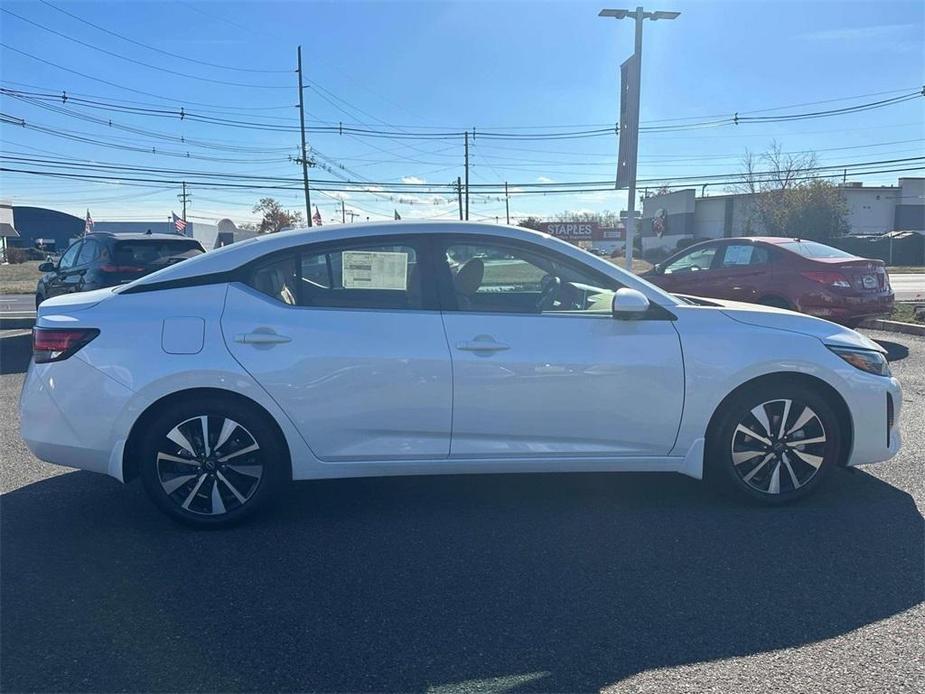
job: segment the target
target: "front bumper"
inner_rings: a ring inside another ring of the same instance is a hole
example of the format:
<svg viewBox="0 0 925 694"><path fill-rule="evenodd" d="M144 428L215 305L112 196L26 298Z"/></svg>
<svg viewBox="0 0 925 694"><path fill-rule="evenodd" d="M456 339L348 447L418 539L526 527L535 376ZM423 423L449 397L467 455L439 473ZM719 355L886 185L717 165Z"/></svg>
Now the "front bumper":
<svg viewBox="0 0 925 694"><path fill-rule="evenodd" d="M854 421L854 433L852 451L846 462L847 467L885 461L891 458L900 450L902 443L900 428L900 419L902 404L902 392L898 381L894 379L865 375L865 380L869 378L877 379L868 383L868 391L864 397L854 397L852 402L848 402ZM880 385L875 389L869 388L870 385Z"/></svg>

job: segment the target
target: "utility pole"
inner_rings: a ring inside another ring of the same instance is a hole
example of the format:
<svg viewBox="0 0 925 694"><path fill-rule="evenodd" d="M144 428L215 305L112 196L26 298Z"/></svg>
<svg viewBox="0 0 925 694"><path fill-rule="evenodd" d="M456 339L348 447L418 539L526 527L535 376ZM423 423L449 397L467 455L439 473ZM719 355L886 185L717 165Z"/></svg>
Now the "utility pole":
<svg viewBox="0 0 925 694"><path fill-rule="evenodd" d="M185 222L187 218L187 201L191 198L191 194L187 194L186 183L182 181L182 193L177 196L179 201L182 203L182 217Z"/></svg>
<svg viewBox="0 0 925 694"><path fill-rule="evenodd" d="M505 181L505 195L506 217L506 224L510 226L509 196L508 191L508 183L509 182Z"/></svg>
<svg viewBox="0 0 925 694"><path fill-rule="evenodd" d="M469 221L469 135L468 130L465 133L465 220Z"/></svg>
<svg viewBox="0 0 925 694"><path fill-rule="evenodd" d="M342 216L342 223L346 223L346 218L345 205L344 200L341 200Z"/></svg>
<svg viewBox="0 0 925 694"><path fill-rule="evenodd" d="M304 101L303 91L305 87L303 81L301 46L298 46L297 53L297 65L300 119L301 141L301 161L303 178L306 218L307 226L312 228L312 221L310 197L308 171L308 163L306 141Z"/></svg>
<svg viewBox="0 0 925 694"><path fill-rule="evenodd" d="M622 75L621 94L621 112L623 103L629 96L630 113L621 113L620 134L621 156L618 165L618 186L623 177L620 170L622 164L628 169L627 187L628 191L627 214L625 224L626 233L625 246L625 260L627 270L632 270L633 248L636 224L635 208L638 144L638 132L640 103L643 20L648 19L655 21L661 19L675 19L681 12L665 11L646 12L642 6L637 6L635 11L620 9L602 9L598 16L619 19L631 18L635 20L635 47L630 66ZM625 153L623 144L627 142Z"/></svg>
<svg viewBox="0 0 925 694"><path fill-rule="evenodd" d="M347 214L351 219L351 223L353 223L354 219L359 216L361 216L357 213L353 211L348 211Z"/></svg>
<svg viewBox="0 0 925 694"><path fill-rule="evenodd" d="M463 212L462 189L461 177L457 177L457 181L456 184L458 196L459 217L460 221L464 219Z"/></svg>

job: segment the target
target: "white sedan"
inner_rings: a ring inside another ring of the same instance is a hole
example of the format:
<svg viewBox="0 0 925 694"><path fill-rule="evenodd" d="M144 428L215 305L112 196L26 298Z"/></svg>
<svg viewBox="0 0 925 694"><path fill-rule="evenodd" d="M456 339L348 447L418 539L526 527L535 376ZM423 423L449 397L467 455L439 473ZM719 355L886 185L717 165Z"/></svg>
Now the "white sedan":
<svg viewBox="0 0 925 694"><path fill-rule="evenodd" d="M424 222L353 225L272 234L204 254L115 289L67 295L42 302L34 333L34 355L21 396L22 435L30 449L44 461L105 473L125 482L139 478L158 507L181 522L215 526L239 520L263 504L288 480L391 475L566 471L660 471L711 477L740 493L769 503L792 500L816 489L831 468L884 461L898 452L901 393L879 345L846 327L772 307L678 298L589 253L544 234L493 225Z"/></svg>

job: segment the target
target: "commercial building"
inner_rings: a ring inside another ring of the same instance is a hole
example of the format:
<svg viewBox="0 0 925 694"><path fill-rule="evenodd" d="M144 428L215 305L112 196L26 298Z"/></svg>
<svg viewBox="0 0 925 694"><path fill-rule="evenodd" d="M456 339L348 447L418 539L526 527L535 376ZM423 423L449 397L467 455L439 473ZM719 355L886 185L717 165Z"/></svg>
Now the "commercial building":
<svg viewBox="0 0 925 694"><path fill-rule="evenodd" d="M644 251L656 248L673 250L678 241L685 238L701 239L763 234L764 230L753 214L754 194L737 193L696 197L696 189L685 189L651 196L644 199L639 228ZM861 183L849 182L839 186L848 210L849 233L853 235L874 235L896 230L925 232L925 178L899 178L897 186L865 186Z"/></svg>
<svg viewBox="0 0 925 694"><path fill-rule="evenodd" d="M52 253L60 253L69 246L72 241L84 233L85 223L84 219L59 211L45 208L11 205L12 217L19 236L8 240L9 247L40 248ZM216 224L190 221L187 225L183 235L194 237L207 251L254 236L257 232L240 229L229 219L222 219ZM177 233L175 226L165 218L157 221L95 221L94 231L143 233L149 230L153 233Z"/></svg>

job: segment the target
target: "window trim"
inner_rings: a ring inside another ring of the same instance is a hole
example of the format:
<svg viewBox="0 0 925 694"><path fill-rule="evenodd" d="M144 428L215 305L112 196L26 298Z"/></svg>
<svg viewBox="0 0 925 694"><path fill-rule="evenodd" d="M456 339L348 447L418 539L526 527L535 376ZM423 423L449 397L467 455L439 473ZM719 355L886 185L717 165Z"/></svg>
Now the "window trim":
<svg viewBox="0 0 925 694"><path fill-rule="evenodd" d="M547 253L558 263L608 284L618 283L618 289L627 287L622 282L593 267L584 264L557 251L538 244L522 240L483 234L454 233L450 234L431 235L432 249L431 261L437 281L438 293L444 312L470 315L502 317L507 316L532 317L539 318L615 320L611 311L603 312L572 311L522 312L492 311L469 311L460 309L458 303L449 267L445 260L447 248L452 245L471 245L481 243L486 243L517 250L521 249L532 254ZM650 301L649 311L639 320L676 320L676 316L670 311L659 304Z"/></svg>
<svg viewBox="0 0 925 694"><path fill-rule="evenodd" d="M234 271L233 276L224 281L241 283L277 304L288 309L352 311L400 311L407 312L440 311L440 305L434 285L430 260L431 244L426 235L416 234L372 236L303 244L272 252L250 261ZM301 283L296 287L297 295L297 303L292 305L277 301L257 290L253 285L254 274L261 269L289 257L294 258L296 274L301 274L302 255L319 255L333 252L380 246L395 246L398 245L410 246L414 249L420 270L421 294L421 305L413 307L339 306L313 306L305 304L303 298L304 289Z"/></svg>

